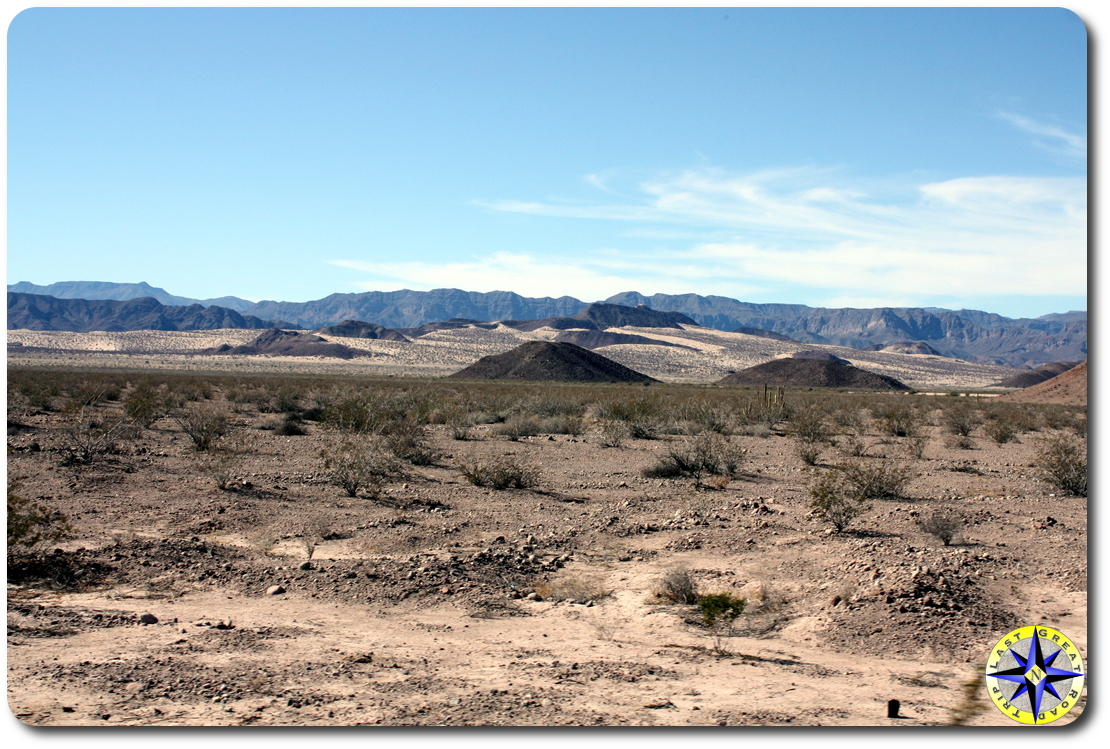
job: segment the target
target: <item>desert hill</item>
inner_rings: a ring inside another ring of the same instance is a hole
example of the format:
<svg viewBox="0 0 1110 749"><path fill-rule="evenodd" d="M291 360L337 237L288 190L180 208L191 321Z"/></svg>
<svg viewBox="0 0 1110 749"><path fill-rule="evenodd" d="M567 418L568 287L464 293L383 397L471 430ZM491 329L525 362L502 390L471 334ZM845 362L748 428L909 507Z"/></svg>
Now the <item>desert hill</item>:
<svg viewBox="0 0 1110 749"><path fill-rule="evenodd" d="M999 397L999 400L1034 403L1055 403L1069 405L1088 405L1088 390L1087 363L1085 361L1055 377L1014 392Z"/></svg>
<svg viewBox="0 0 1110 749"><path fill-rule="evenodd" d="M822 361L831 361L849 365L851 363L847 360L825 351L809 349L805 349L788 354L776 358L808 359Z"/></svg>
<svg viewBox="0 0 1110 749"><path fill-rule="evenodd" d="M214 348L198 351L199 355L292 356L296 357L313 356L346 359L373 356L369 352L353 349L342 344L330 343L320 336L273 328L263 333L247 344L232 347L226 344Z"/></svg>
<svg viewBox="0 0 1110 749"><path fill-rule="evenodd" d="M347 320L339 324L323 327L313 331L315 334L339 337L408 342L407 338L399 332L371 323L352 320Z"/></svg>
<svg viewBox="0 0 1110 749"><path fill-rule="evenodd" d="M764 385L788 387L818 387L887 390L910 390L907 386L893 378L866 371L848 364L827 360L780 358L730 374L718 381L718 385L742 385L755 386Z"/></svg>
<svg viewBox="0 0 1110 749"><path fill-rule="evenodd" d="M1048 364L1030 371L1024 372L1005 379L995 384L999 387L1014 388L1026 388L1051 379L1077 366L1081 362L1073 361L1071 362L1056 362Z"/></svg>
<svg viewBox="0 0 1110 749"><path fill-rule="evenodd" d="M658 381L635 371L601 355L570 343L559 343L543 341L529 341L505 353L484 357L473 364L449 376L466 379L501 379L535 381L587 382L591 383L652 382Z"/></svg>

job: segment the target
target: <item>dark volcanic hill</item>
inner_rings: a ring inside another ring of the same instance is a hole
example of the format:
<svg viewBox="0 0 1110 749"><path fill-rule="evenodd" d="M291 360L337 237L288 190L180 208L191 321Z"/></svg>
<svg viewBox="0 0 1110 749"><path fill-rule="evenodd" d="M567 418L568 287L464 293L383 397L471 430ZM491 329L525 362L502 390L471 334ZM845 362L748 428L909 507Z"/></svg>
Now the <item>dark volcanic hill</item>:
<svg viewBox="0 0 1110 749"><path fill-rule="evenodd" d="M910 390L907 386L892 378L863 370L848 364L824 360L784 358L774 360L730 374L715 384L725 385L804 387L841 388L887 390Z"/></svg>
<svg viewBox="0 0 1110 749"><path fill-rule="evenodd" d="M409 342L408 338L398 332L376 324L352 320L348 320L338 324L322 327L312 332L317 334L341 337L396 341L401 342Z"/></svg>
<svg viewBox="0 0 1110 749"><path fill-rule="evenodd" d="M782 358L804 359L824 361L832 361L847 364L851 363L846 360L824 351L816 350L802 350L793 353L788 356Z"/></svg>
<svg viewBox="0 0 1110 749"><path fill-rule="evenodd" d="M429 322L413 328L400 328L396 331L411 338L417 338L436 331L458 329L473 326L484 329L490 330L497 327L497 323L470 319L452 318L446 321L436 322Z"/></svg>
<svg viewBox="0 0 1110 749"><path fill-rule="evenodd" d="M308 333L302 333L274 328L263 333L248 344L233 347L226 344L210 349L200 350L198 354L239 355L304 356L316 356L345 359L371 357L371 353L353 349L342 344L330 343L319 336Z"/></svg>
<svg viewBox="0 0 1110 749"><path fill-rule="evenodd" d="M991 386L1014 388L1025 388L1035 385L1053 378L1077 366L1081 362L1057 362L1045 365L1031 371L1020 373Z"/></svg>
<svg viewBox="0 0 1110 749"><path fill-rule="evenodd" d="M198 304L187 306L165 306L152 297L145 297L126 301L104 300L60 299L50 296L8 292L8 329L46 330L75 332L152 330L179 331L225 329L267 329L284 323L261 319L218 306L204 307Z"/></svg>
<svg viewBox="0 0 1110 749"><path fill-rule="evenodd" d="M608 383L635 382L659 382L654 379L630 369L601 355L569 343L555 343L543 341L529 341L505 353L485 357L450 376L467 379L504 379L515 380Z"/></svg>
<svg viewBox="0 0 1110 749"><path fill-rule="evenodd" d="M691 347L632 334L624 334L607 331L587 330L570 330L557 335L553 341L570 343L591 350L611 345L630 344L668 346L692 350Z"/></svg>

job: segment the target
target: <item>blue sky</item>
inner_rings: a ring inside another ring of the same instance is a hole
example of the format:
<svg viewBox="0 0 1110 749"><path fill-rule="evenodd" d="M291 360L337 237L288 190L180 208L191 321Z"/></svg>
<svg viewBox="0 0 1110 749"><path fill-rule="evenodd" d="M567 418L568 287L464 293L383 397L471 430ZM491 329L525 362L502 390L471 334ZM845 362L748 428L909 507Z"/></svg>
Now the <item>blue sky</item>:
<svg viewBox="0 0 1110 749"><path fill-rule="evenodd" d="M1087 307L1087 39L1082 20L1063 9L531 9L149 9L35 8L14 17L8 32L8 281L145 280L178 295L304 301L337 292L448 287L596 300L621 291L715 294L751 301L836 306L941 306L1031 316Z"/></svg>

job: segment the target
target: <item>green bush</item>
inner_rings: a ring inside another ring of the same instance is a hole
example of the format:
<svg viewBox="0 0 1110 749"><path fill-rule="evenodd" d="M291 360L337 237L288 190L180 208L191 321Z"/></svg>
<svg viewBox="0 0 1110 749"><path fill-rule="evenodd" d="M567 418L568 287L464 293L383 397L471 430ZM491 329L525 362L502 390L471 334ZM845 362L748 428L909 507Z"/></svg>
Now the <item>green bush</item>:
<svg viewBox="0 0 1110 749"><path fill-rule="evenodd" d="M743 613L747 599L735 597L728 593L718 593L701 596L696 601L702 615L702 623L713 631L715 639L715 649L718 654L724 655L729 653L724 646L725 638L732 635L735 620Z"/></svg>

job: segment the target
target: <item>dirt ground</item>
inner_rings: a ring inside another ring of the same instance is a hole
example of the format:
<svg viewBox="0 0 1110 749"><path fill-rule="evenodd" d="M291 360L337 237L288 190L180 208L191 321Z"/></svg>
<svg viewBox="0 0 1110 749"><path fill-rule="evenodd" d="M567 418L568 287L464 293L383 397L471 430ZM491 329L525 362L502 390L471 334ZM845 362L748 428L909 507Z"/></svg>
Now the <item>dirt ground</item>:
<svg viewBox="0 0 1110 749"><path fill-rule="evenodd" d="M37 726L80 725L882 726L946 725L963 709L969 726L1017 726L966 685L980 674L989 647L1016 626L1042 623L1061 630L1087 653L1087 499L1065 495L1044 481L1032 467L1042 434L1031 432L1000 446L976 431L973 450L949 448L933 423L921 459L906 456L904 441L868 431L869 459L911 467L915 475L900 499L881 499L842 533L810 513L808 487L820 468L806 467L782 430L727 438L747 451L738 475L721 488L697 490L691 479L646 479L641 473L687 436L665 435L603 448L596 424L579 436L551 433L511 440L479 425L473 440L455 441L444 424L425 427L438 456L431 466L410 466L377 497L347 497L324 476L319 452L335 439L321 424L305 422L306 435L282 436L256 428L265 415L242 409L232 417L257 440L228 490L219 490L175 420L161 418L116 452L86 465L62 467L55 447L61 415L31 410L9 434L8 475L22 478L19 493L68 514L79 535L8 570L8 705L21 722ZM664 574L685 566L702 593L730 592L748 601L732 633L718 638L701 623L697 607L669 602L656 595ZM540 483L532 489L493 490L468 484L458 466L505 454L539 468ZM916 523L936 510L956 510L967 522L951 547L922 531ZM826 466L845 457L830 445L818 461ZM886 718L891 699L901 701L900 718ZM1082 703L1059 723L1076 720Z"/></svg>

